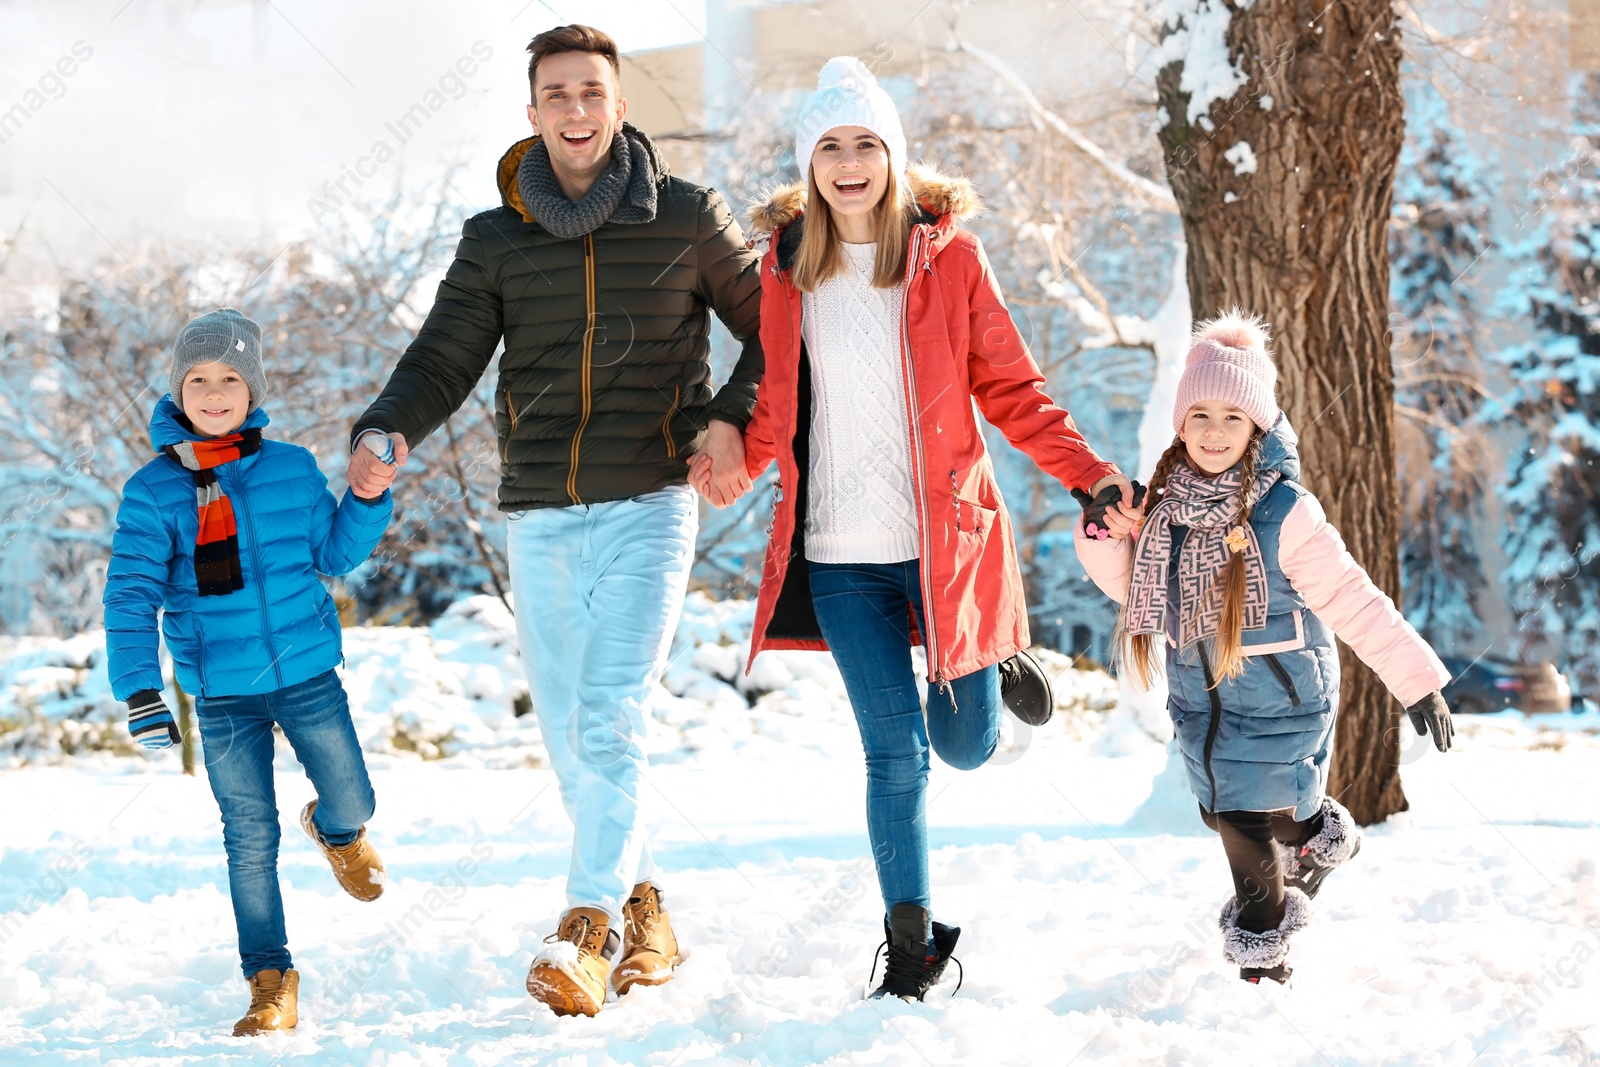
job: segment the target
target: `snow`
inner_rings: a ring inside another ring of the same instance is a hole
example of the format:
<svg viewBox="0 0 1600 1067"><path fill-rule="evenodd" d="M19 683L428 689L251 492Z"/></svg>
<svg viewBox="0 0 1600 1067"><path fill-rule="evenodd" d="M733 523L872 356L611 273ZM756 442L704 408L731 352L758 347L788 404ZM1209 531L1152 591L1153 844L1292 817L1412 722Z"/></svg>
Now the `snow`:
<svg viewBox="0 0 1600 1067"><path fill-rule="evenodd" d="M881 906L865 837L859 740L836 673L822 653L764 655L759 682L741 678L751 605L693 596L687 606L650 738L654 770L645 798L668 907L687 958L672 983L635 990L593 1019L559 1019L530 1001L522 983L561 909L570 831L530 716L514 714L521 685L504 607L490 597L466 601L429 628L348 629L346 674L379 801L369 832L389 871L385 896L370 905L349 899L293 818L312 790L287 749L279 751L277 799L285 820L280 870L301 992L299 1030L255 1040L227 1036L248 999L238 969L217 811L203 779L178 774L176 756L65 755L45 743L15 746L0 798L9 813L0 878L0 1061L34 1055L43 1063L607 1064L1327 1063L1561 1064L1600 1056L1593 1001L1600 982L1595 775L1600 768L1600 712L1529 719L1515 712L1460 719L1456 751L1441 757L1421 741L1407 748L1403 776L1413 809L1370 831L1360 856L1327 883L1310 927L1294 939L1292 985L1262 988L1239 983L1220 958L1215 918L1230 885L1218 840L1200 824L1181 776L1109 679L1044 652L1061 700L1049 726L1013 733L992 765L964 774L935 763L928 804L935 915L961 926L962 989L947 981L922 1005L861 999L881 930ZM0 650L0 718L11 719L29 693L34 734L98 699L93 634L69 642L25 641ZM424 743L410 751L393 740L402 727Z"/></svg>
<svg viewBox="0 0 1600 1067"><path fill-rule="evenodd" d="M1224 158L1232 164L1236 175L1252 174L1257 172L1257 159L1250 144L1245 141L1238 141L1224 153Z"/></svg>
<svg viewBox="0 0 1600 1067"><path fill-rule="evenodd" d="M1150 11L1153 22L1170 30L1155 51L1152 63L1157 71L1177 61L1183 64L1179 87L1182 92L1189 94L1186 116L1188 122L1208 131L1213 127L1207 116L1213 102L1228 100L1247 83L1248 77L1230 56L1227 35L1231 19L1230 7L1221 0L1157 0ZM1247 12L1253 3L1241 2L1236 6Z"/></svg>

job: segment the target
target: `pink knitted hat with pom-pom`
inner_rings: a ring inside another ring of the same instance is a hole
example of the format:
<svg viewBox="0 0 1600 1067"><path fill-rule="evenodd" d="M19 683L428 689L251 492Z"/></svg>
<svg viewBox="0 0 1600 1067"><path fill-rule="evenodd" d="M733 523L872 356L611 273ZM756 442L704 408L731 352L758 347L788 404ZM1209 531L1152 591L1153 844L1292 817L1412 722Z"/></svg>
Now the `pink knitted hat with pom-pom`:
<svg viewBox="0 0 1600 1067"><path fill-rule="evenodd" d="M1189 410L1194 404L1207 400L1219 400L1241 408L1263 431L1272 429L1280 413L1275 397L1277 371L1267 350L1268 334L1262 319L1234 309L1217 318L1200 323L1194 332L1184 371L1179 382L1173 416L1174 432L1181 432Z"/></svg>

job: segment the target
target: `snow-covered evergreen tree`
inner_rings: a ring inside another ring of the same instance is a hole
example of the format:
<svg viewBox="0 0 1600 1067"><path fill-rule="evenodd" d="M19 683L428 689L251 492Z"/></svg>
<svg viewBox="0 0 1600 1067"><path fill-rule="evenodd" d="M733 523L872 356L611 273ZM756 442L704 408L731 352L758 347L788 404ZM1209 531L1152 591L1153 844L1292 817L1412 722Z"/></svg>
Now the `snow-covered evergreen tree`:
<svg viewBox="0 0 1600 1067"><path fill-rule="evenodd" d="M1502 540L1509 562L1502 576L1526 646L1553 655L1573 679L1575 691L1594 693L1600 684L1600 490L1600 210L1600 77L1581 75L1574 94L1575 119L1572 152L1560 168L1544 177L1545 200L1530 240L1529 264L1506 290L1505 304L1531 326L1532 338L1500 353L1511 387L1487 412L1506 432L1527 438L1510 465L1504 493L1507 521Z"/></svg>
<svg viewBox="0 0 1600 1067"><path fill-rule="evenodd" d="M1405 616L1442 651L1477 639L1481 626L1479 603L1487 580L1479 545L1489 473L1480 428L1474 425L1484 392L1482 367L1474 341L1480 329L1472 308L1471 269L1489 248L1487 179L1469 145L1452 123L1443 102L1429 83L1414 78L1408 93L1408 135L1396 175L1391 236L1391 297L1396 399L1396 458L1402 497L1401 560Z"/></svg>

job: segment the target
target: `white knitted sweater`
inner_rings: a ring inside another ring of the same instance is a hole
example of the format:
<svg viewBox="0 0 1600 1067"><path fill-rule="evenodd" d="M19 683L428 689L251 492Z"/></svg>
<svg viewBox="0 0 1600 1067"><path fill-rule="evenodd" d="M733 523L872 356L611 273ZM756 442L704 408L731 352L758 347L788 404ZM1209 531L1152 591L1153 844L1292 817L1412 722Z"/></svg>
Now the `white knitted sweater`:
<svg viewBox="0 0 1600 1067"><path fill-rule="evenodd" d="M809 356L813 401L805 543L808 560L825 563L895 563L918 558L920 550L911 467L908 419L900 350L903 286L883 290L872 285L876 245L843 244L844 262L842 271L802 297L802 338Z"/></svg>

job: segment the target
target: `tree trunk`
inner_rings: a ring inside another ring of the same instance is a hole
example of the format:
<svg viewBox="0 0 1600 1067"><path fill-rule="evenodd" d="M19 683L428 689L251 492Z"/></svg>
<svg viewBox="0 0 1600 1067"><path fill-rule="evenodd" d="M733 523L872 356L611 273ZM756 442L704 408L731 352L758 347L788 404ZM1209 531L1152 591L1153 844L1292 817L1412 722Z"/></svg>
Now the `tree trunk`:
<svg viewBox="0 0 1600 1067"><path fill-rule="evenodd" d="M1398 602L1398 496L1394 465L1392 364L1387 340L1389 271L1386 240L1394 171L1403 139L1399 33L1391 1L1259 0L1247 10L1234 9L1227 36L1230 55L1249 80L1230 100L1213 102L1207 119L1186 120L1190 94L1180 91L1182 63L1170 63L1158 76L1159 98L1170 119L1160 135L1187 242L1189 289L1194 316L1207 318L1235 304L1272 324L1281 404L1300 436L1304 483L1317 495L1357 562ZM1398 776L1400 711L1380 681L1340 644L1343 679L1330 789L1366 825L1408 807Z"/></svg>
<svg viewBox="0 0 1600 1067"><path fill-rule="evenodd" d="M196 739L197 727L194 716L192 700L174 677L173 686L177 708L176 720L181 739L181 763L183 774L191 776L196 775L197 765Z"/></svg>

